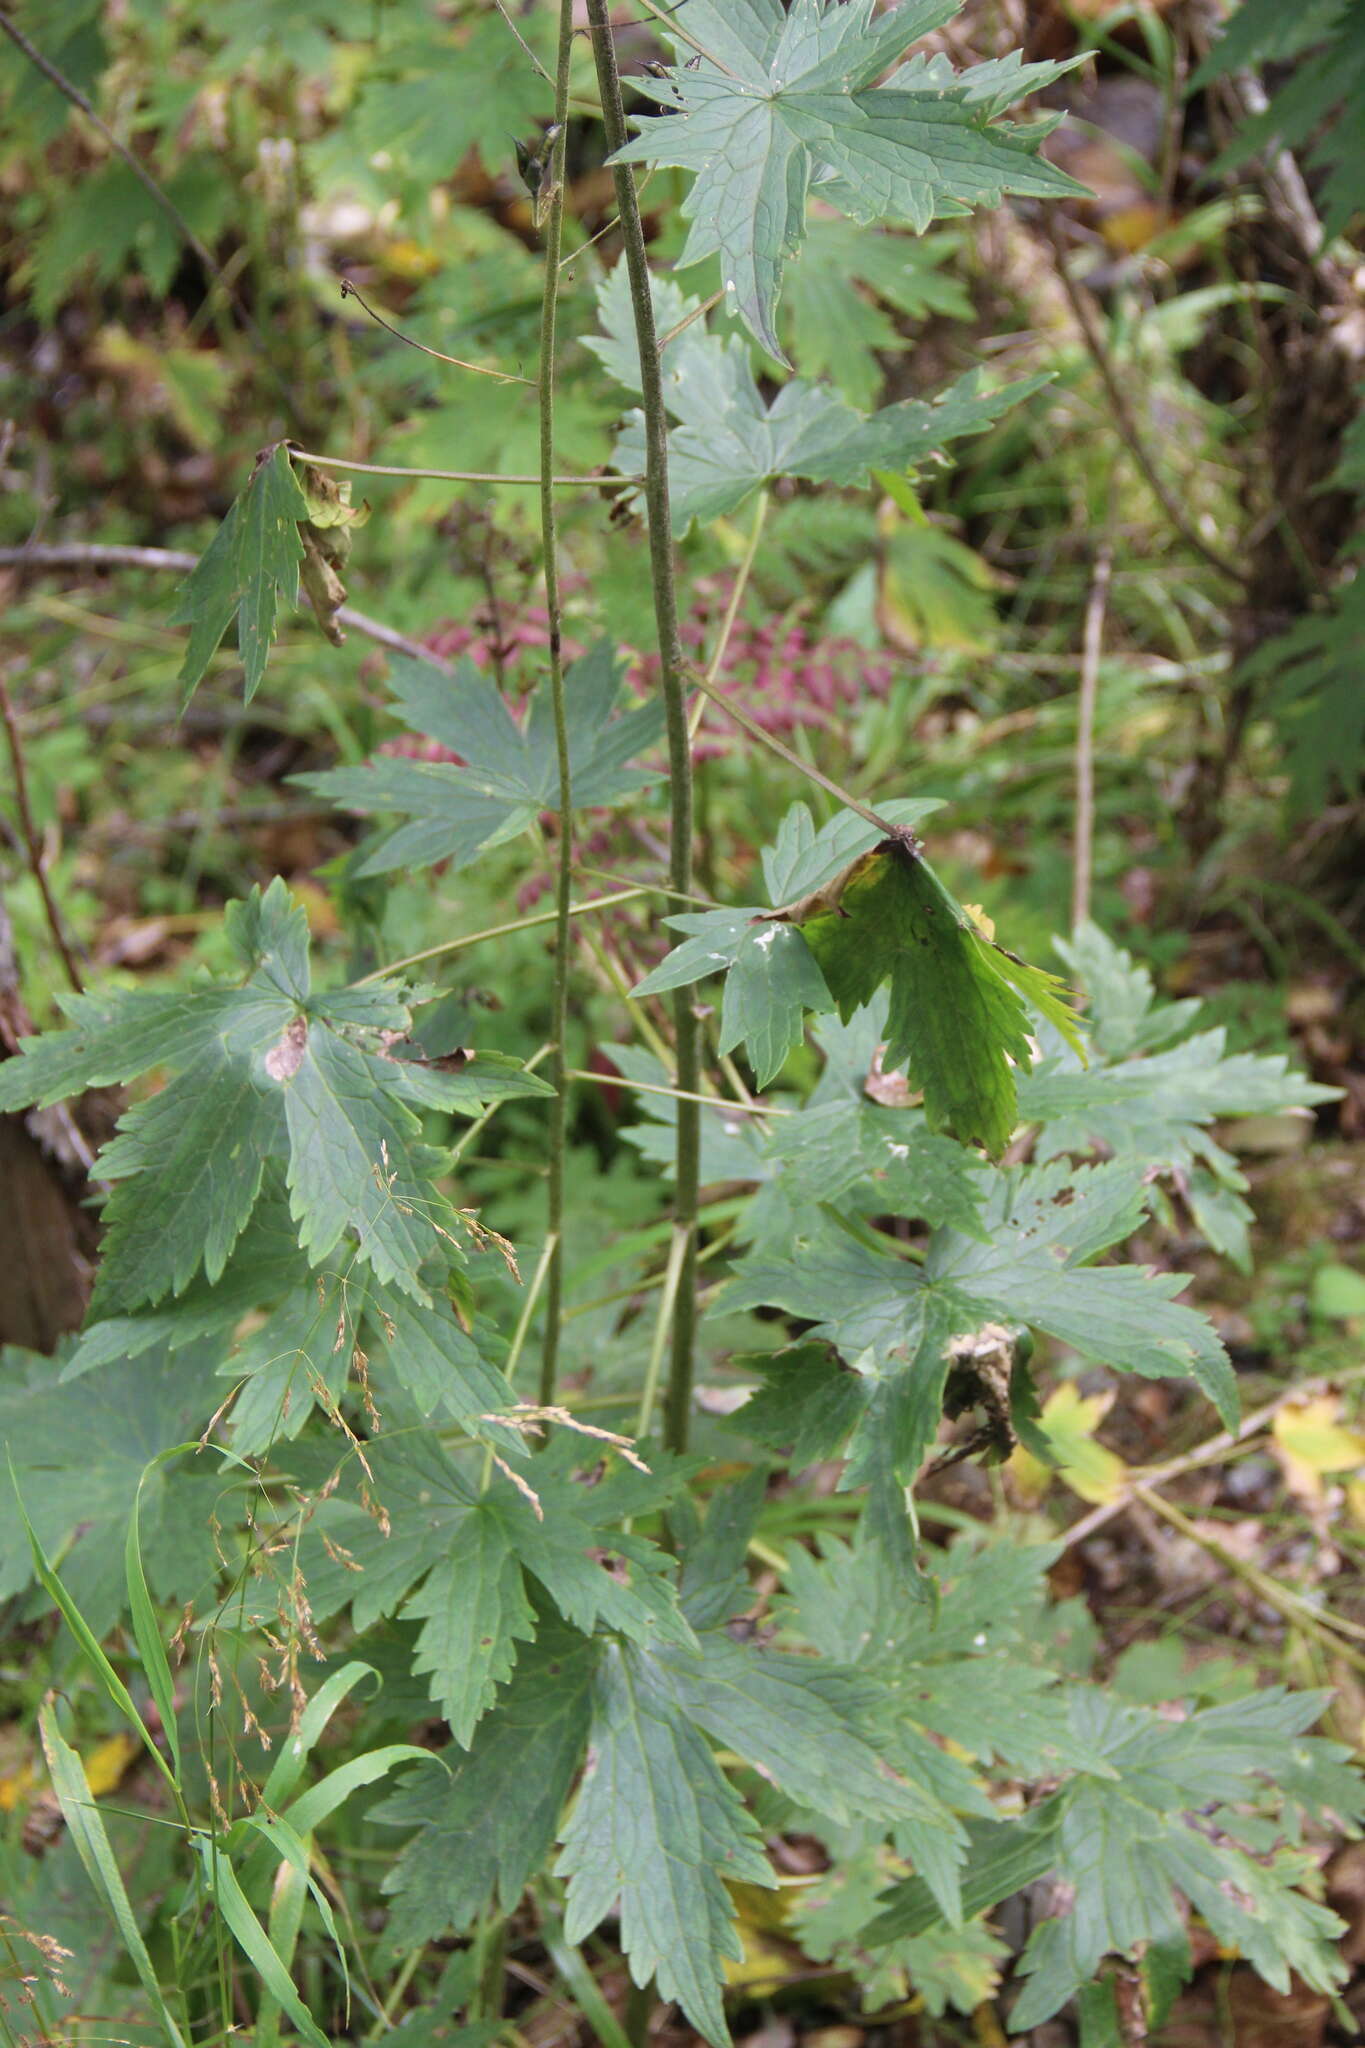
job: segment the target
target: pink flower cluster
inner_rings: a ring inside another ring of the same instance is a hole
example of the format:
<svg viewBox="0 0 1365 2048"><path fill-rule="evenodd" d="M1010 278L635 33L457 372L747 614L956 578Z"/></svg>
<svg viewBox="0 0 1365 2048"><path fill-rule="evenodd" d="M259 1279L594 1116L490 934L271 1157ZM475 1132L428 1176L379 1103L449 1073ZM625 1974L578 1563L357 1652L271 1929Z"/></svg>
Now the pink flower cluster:
<svg viewBox="0 0 1365 2048"><path fill-rule="evenodd" d="M756 723L778 735L802 726L835 727L840 714L868 696L885 697L895 673L892 662L847 638L824 636L798 617L757 622L741 616L732 627L715 687L735 697ZM685 648L701 666L718 637L733 587L729 577L713 577L697 582L692 609L680 629ZM725 755L744 737L715 705L707 705L694 751L697 760ZM652 684L658 675L657 655L643 661L643 676Z"/></svg>
<svg viewBox="0 0 1365 2048"><path fill-rule="evenodd" d="M741 615L731 629L716 688L735 697L753 720L777 735L800 726L833 728L840 715L868 697L885 698L894 676L894 662L848 638L824 636L799 617L757 622ZM531 686L542 670L549 641L548 616L543 607L529 606L496 626L485 611L462 622L444 621L425 637L425 644L446 660L466 655L487 674L500 667L514 695ZM701 666L719 635L732 589L731 578L719 576L700 580L680 634L688 654ZM726 755L742 735L717 707L709 704L703 716L695 750L698 760ZM434 740L407 734L384 743L383 752L421 760L456 760L460 758ZM639 696L657 687L658 654L632 655L627 681ZM570 662L584 651L582 644L566 637L563 651Z"/></svg>

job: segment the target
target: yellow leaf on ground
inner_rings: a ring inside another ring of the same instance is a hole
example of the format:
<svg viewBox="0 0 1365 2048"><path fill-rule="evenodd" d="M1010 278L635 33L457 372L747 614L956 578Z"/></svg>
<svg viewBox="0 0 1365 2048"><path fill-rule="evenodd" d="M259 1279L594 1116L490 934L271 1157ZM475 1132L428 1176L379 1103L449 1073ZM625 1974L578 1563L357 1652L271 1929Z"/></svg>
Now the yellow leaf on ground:
<svg viewBox="0 0 1365 2048"><path fill-rule="evenodd" d="M30 1761L25 1757L12 1766L0 1772L0 1813L12 1812L28 1805L34 1786L34 1775Z"/></svg>
<svg viewBox="0 0 1365 2048"><path fill-rule="evenodd" d="M727 1986L738 1991L754 1991L761 1985L770 1988L780 1985L800 1970L800 1955L791 1942L781 1936L790 1904L781 1893L743 1883L730 1887L743 1953L741 1959L727 1958L723 1967Z"/></svg>
<svg viewBox="0 0 1365 2048"><path fill-rule="evenodd" d="M1323 1476L1358 1471L1365 1466L1365 1433L1341 1423L1341 1397L1331 1393L1283 1405L1271 1423L1274 1446L1289 1490L1304 1501L1317 1502L1323 1497Z"/></svg>
<svg viewBox="0 0 1365 2048"><path fill-rule="evenodd" d="M1072 1383L1063 1383L1047 1398L1038 1425L1058 1461L1057 1476L1086 1502L1099 1505L1118 1497L1129 1471L1121 1458L1094 1440L1094 1432L1112 1404L1112 1394L1084 1397ZM1007 1464L1017 1492L1027 1503L1043 1498L1053 1474L1045 1464L1020 1446L1012 1454Z"/></svg>
<svg viewBox="0 0 1365 2048"><path fill-rule="evenodd" d="M104 1796L118 1787L130 1763L140 1750L140 1744L131 1734L119 1733L100 1744L83 1759L86 1776L92 1794L96 1797Z"/></svg>

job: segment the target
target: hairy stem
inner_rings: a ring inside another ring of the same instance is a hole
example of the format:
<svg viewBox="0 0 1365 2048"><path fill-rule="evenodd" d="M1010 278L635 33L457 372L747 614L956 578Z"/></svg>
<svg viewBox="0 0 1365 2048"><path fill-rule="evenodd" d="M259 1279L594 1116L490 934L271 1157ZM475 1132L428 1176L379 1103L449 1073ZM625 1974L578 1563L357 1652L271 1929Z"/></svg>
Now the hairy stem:
<svg viewBox="0 0 1365 2048"><path fill-rule="evenodd" d="M1097 552L1085 617L1078 709L1078 729L1076 749L1076 819L1073 869L1072 932L1090 917L1094 808L1094 727L1105 612L1112 565L1111 549L1103 543Z"/></svg>
<svg viewBox="0 0 1365 2048"><path fill-rule="evenodd" d="M554 964L550 1032L553 1048L550 1077L555 1090L550 1112L548 1175L548 1231L554 1248L548 1271L540 1373L541 1404L553 1401L557 1376L562 1316L564 1251L562 1243L567 1135L567 1065L565 1047L571 948L572 846L572 788L562 646L562 610L558 568L558 530L553 478L555 467L555 344L564 205L566 123L573 24L573 0L560 0L554 111L555 135L548 172L550 196L545 239L545 270L540 334L539 391L541 489L540 502L551 692L558 772L559 818Z"/></svg>
<svg viewBox="0 0 1365 2048"><path fill-rule="evenodd" d="M693 817L691 755L682 644L679 634L667 466L667 423L645 241L632 169L618 162L613 171L639 353L646 448L644 495L648 513L650 563L670 768L670 883L679 893L691 892ZM680 988L674 996L678 1102L674 1218L682 1243L672 1331L672 1347L662 1435L669 1449L685 1450L689 1432L696 1325L697 1206L700 1126L698 1101L700 1076L698 1027L689 991ZM588 0L587 8L609 150L615 155L627 142L627 133L607 0Z"/></svg>

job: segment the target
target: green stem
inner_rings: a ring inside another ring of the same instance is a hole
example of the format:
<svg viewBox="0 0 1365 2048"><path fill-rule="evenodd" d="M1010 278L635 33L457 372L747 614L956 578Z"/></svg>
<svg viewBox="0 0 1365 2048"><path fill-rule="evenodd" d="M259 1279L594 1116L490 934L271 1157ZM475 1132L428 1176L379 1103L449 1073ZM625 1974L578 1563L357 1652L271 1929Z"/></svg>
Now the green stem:
<svg viewBox="0 0 1365 2048"><path fill-rule="evenodd" d="M653 1339L634 1432L638 1440L646 1438L651 1428L668 1329L676 1313L678 1286L687 1245L687 1234L675 1223L668 1261L664 1274Z"/></svg>
<svg viewBox="0 0 1365 2048"><path fill-rule="evenodd" d="M843 805L889 836L895 836L899 828L817 769L756 721L732 699L714 687L713 682L689 665L686 672L691 684L753 739L815 785L819 786Z"/></svg>
<svg viewBox="0 0 1365 2048"><path fill-rule="evenodd" d="M510 1386L516 1372L548 1270L556 1251L556 1240L548 1236L526 1294L503 1367L504 1376ZM487 1492L497 1458L490 1443L485 1449L480 1486L481 1494Z"/></svg>
<svg viewBox="0 0 1365 2048"><path fill-rule="evenodd" d="M373 970L352 985L366 986L431 959L463 950L486 941L557 922L558 912L552 909L458 936ZM653 894L672 894L641 883L584 903L571 905L571 916L584 916Z"/></svg>
<svg viewBox="0 0 1365 2048"><path fill-rule="evenodd" d="M560 0L554 111L557 132L548 173L551 190L546 232L539 365L540 463L542 475L540 501L551 689L559 788L559 825L554 958L550 1036L553 1044L551 1080L555 1090L550 1115L548 1174L548 1232L554 1248L548 1270L539 1391L542 1406L554 1400L561 1332L564 1258L562 1240L567 1139L566 1039L571 945L572 843L572 787L562 648L562 612L558 570L558 534L553 479L555 468L555 344L564 205L566 126L573 25L573 0Z"/></svg>
<svg viewBox="0 0 1365 2048"><path fill-rule="evenodd" d="M547 480L541 474L455 471L369 463L305 450L290 442L288 451L292 457L318 467L365 474L413 479L543 487ZM608 476L553 475L547 481L556 486L608 490L616 490L624 483L638 483L640 479Z"/></svg>
<svg viewBox="0 0 1365 2048"><path fill-rule="evenodd" d="M652 1979L643 1986L630 1985L627 1996L625 2019L625 2031L632 2048L647 2048L650 2024L657 2002L656 1982Z"/></svg>
<svg viewBox="0 0 1365 2048"><path fill-rule="evenodd" d="M502 2020L506 1961L507 1917L495 1907L485 1917L477 1934L478 1974L470 2016L476 2020Z"/></svg>
<svg viewBox="0 0 1365 2048"><path fill-rule="evenodd" d="M647 508L651 575L670 768L670 884L678 892L691 893L693 820L691 757L682 643L679 634L667 464L667 423L645 239L631 166L616 162L613 173L639 353L646 450L644 495ZM698 1104L685 1098L700 1095L699 1036L691 993L682 988L674 995L678 1101L674 1217L682 1242L663 1435L668 1449L685 1450L689 1433L696 1326L696 1272L700 1129ZM586 0L609 152L614 156L628 141L607 0Z"/></svg>

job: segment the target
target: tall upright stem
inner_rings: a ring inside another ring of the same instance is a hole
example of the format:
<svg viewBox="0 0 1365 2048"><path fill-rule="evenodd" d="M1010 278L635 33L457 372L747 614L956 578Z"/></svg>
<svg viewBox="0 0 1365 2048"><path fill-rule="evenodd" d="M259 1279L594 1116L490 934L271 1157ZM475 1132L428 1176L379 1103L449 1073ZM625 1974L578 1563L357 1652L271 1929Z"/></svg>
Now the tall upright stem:
<svg viewBox="0 0 1365 2048"><path fill-rule="evenodd" d="M631 166L617 163L612 169L639 352L646 450L645 486L651 574L670 770L670 884L680 894L691 894L693 821L692 777L683 652L679 634L667 464L667 424L646 246ZM696 1317L697 1203L700 1131L698 1095L700 1078L698 1026L688 989L674 996L679 1101L676 1129L675 1223L683 1241L673 1320L671 1359L664 1418L664 1441L671 1449L684 1450L689 1433ZM586 0L609 150L615 155L628 141L607 0Z"/></svg>
<svg viewBox="0 0 1365 2048"><path fill-rule="evenodd" d="M555 345L564 203L566 125L573 18L572 0L560 0L554 112L556 127L547 174L550 181L539 355L540 503L549 640L550 679L559 781L559 820L555 931L556 938L550 1034L553 1044L551 1078L554 1089L549 1132L548 1231L551 1248L540 1371L540 1402L544 1407L553 1401L557 1375L563 1295L563 1220L567 1129L567 1063L565 1046L571 938L572 834L572 786L565 693L555 491Z"/></svg>

